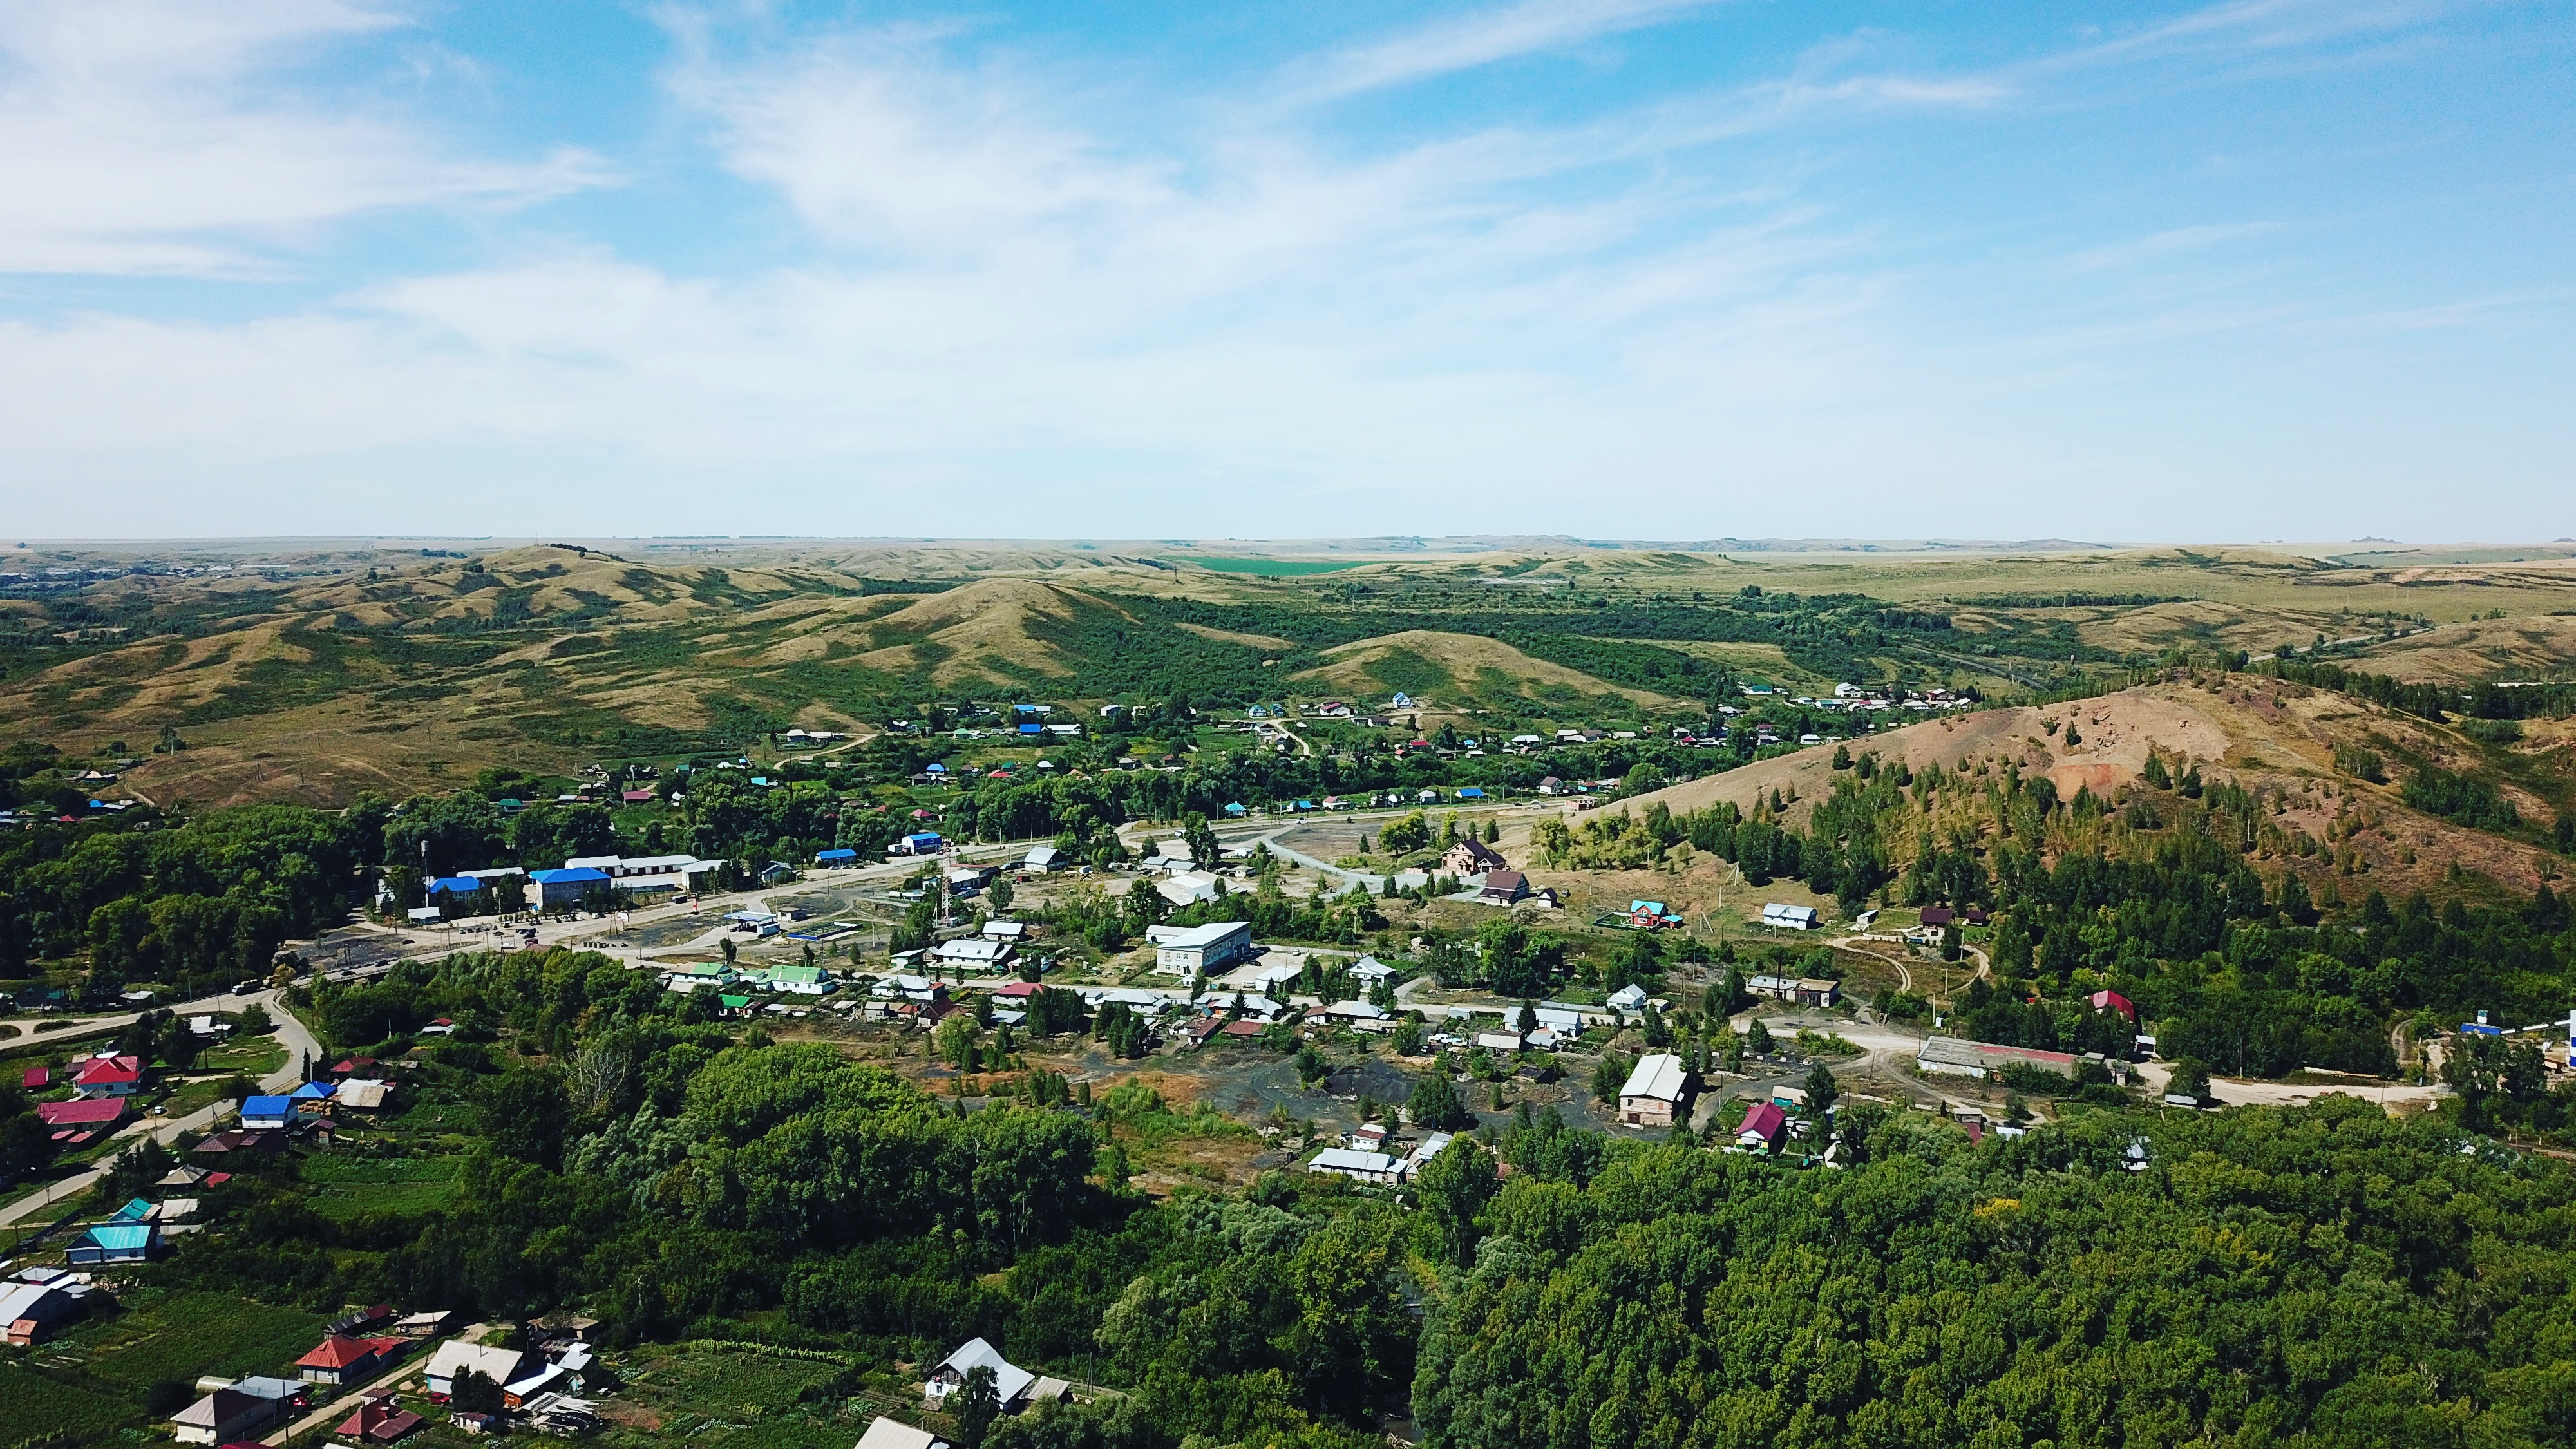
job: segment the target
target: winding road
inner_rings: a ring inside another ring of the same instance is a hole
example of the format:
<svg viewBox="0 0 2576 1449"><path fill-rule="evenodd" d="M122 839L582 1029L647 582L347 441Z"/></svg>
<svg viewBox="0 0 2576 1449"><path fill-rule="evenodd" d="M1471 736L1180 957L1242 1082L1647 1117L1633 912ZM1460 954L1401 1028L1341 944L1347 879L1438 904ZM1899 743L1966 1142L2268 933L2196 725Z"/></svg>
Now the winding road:
<svg viewBox="0 0 2576 1449"><path fill-rule="evenodd" d="M254 1004L267 1011L276 1026L275 1035L288 1054L280 1067L264 1076L259 1084L265 1093L281 1094L302 1083L301 1066L308 1059L320 1060L325 1050L305 1025L277 1001L277 991L267 990L241 998L245 1008ZM148 1136L166 1145L184 1131L204 1131L237 1109L239 1104L226 1099L176 1119L142 1118L115 1133L115 1141L138 1141ZM43 1191L0 1207L0 1226L12 1225L66 1198L85 1193L105 1172L111 1152L96 1166L50 1185Z"/></svg>

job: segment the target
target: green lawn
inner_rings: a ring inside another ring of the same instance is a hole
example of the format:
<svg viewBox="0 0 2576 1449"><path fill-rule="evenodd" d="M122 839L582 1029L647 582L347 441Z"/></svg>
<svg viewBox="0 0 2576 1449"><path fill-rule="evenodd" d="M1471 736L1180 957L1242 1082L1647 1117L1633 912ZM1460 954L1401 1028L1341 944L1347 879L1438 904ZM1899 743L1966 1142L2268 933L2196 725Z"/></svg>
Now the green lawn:
<svg viewBox="0 0 2576 1449"><path fill-rule="evenodd" d="M321 1323L312 1313L210 1292L175 1292L120 1316L93 1339L81 1333L90 1350L90 1372L99 1379L141 1389L162 1378L191 1382L205 1374L288 1376L294 1360L320 1342Z"/></svg>
<svg viewBox="0 0 2576 1449"><path fill-rule="evenodd" d="M202 1053L193 1070L204 1072L238 1073L257 1079L276 1069L285 1062L286 1049L271 1036L234 1037Z"/></svg>
<svg viewBox="0 0 2576 1449"><path fill-rule="evenodd" d="M655 1431L615 1427L600 1436L604 1443L622 1446L685 1442L736 1449L844 1449L864 1427L864 1417L844 1414L838 1404L799 1405L799 1394L834 1377L837 1369L827 1363L718 1349L677 1347L627 1366L627 1383L614 1402L660 1421Z"/></svg>
<svg viewBox="0 0 2576 1449"><path fill-rule="evenodd" d="M451 1197L464 1159L452 1156L396 1158L345 1157L326 1153L307 1159L301 1172L316 1210L337 1221L371 1209L417 1213L445 1206Z"/></svg>
<svg viewBox="0 0 2576 1449"><path fill-rule="evenodd" d="M0 1362L0 1446L38 1444L97 1435L143 1417L139 1404L113 1398L79 1386L58 1382L18 1363Z"/></svg>

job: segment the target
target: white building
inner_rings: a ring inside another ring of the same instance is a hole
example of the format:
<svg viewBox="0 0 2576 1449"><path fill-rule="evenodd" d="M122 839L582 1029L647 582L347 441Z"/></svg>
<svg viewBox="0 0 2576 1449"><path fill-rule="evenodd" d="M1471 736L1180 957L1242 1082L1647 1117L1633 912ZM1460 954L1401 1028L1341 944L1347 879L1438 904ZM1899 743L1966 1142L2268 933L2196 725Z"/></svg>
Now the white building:
<svg viewBox="0 0 2576 1449"><path fill-rule="evenodd" d="M1621 1121L1641 1126L1670 1126L1677 1122L1690 1093L1688 1073L1679 1055L1657 1052L1640 1058L1619 1094Z"/></svg>
<svg viewBox="0 0 2576 1449"><path fill-rule="evenodd" d="M1157 972L1199 978L1252 953L1251 929L1249 922L1212 922L1198 926L1183 928L1154 927L1148 929L1147 936L1157 948Z"/></svg>
<svg viewBox="0 0 2576 1449"><path fill-rule="evenodd" d="M1011 1364L985 1339L977 1337L959 1348L932 1371L924 1383L925 1395L936 1404L963 1388L966 1374L979 1366L993 1371L999 1403L1006 1407L1018 1400L1038 1378L1035 1374Z"/></svg>
<svg viewBox="0 0 2576 1449"><path fill-rule="evenodd" d="M688 891L695 889L701 878L718 870L722 862L704 860L686 853L626 859L615 855L568 859L564 869L597 869L608 875L616 888L634 892L663 890Z"/></svg>
<svg viewBox="0 0 2576 1449"><path fill-rule="evenodd" d="M1017 947L1010 940L978 935L959 938L941 943L930 951L931 958L943 965L981 971L997 970L1007 964Z"/></svg>
<svg viewBox="0 0 2576 1449"><path fill-rule="evenodd" d="M1767 927L1776 927L1803 931L1814 928L1820 921L1819 911L1812 907L1767 902L1761 911L1761 923Z"/></svg>
<svg viewBox="0 0 2576 1449"><path fill-rule="evenodd" d="M1400 1182L1404 1175L1404 1162L1390 1155L1353 1148L1326 1148L1307 1163L1306 1171L1343 1176L1359 1181L1392 1185Z"/></svg>
<svg viewBox="0 0 2576 1449"><path fill-rule="evenodd" d="M1197 903L1212 903L1222 898L1223 890L1218 877L1211 873L1193 870L1185 870L1155 882L1155 890L1174 906L1179 907Z"/></svg>
<svg viewBox="0 0 2576 1449"><path fill-rule="evenodd" d="M503 1347L468 1343L461 1339L452 1339L440 1345L422 1371L428 1391L433 1394L452 1395L456 1379L468 1372L478 1372L498 1385L507 1385L523 1379L531 1367L543 1361L534 1355Z"/></svg>

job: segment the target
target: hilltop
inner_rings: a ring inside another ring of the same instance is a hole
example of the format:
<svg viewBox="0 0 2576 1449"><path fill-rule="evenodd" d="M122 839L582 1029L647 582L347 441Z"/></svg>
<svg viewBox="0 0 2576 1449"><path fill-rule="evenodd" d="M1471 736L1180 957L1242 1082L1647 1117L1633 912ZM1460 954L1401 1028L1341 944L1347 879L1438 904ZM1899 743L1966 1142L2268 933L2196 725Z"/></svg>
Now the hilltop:
<svg viewBox="0 0 2576 1449"><path fill-rule="evenodd" d="M2046 778L2063 801L2083 790L2115 807L2146 781L2151 754L2169 779L2196 771L2205 783L2243 787L2260 803L2257 857L2311 877L2319 891L2337 873L2393 895L2431 885L2458 870L2526 897L2563 865L2532 837L2473 828L2408 804L2405 780L2426 768L2490 787L2527 821L2545 825L2576 806L2576 738L2561 726L2532 730L2508 746L2482 742L2455 725L2429 721L2340 694L2259 676L2181 672L2174 678L2085 700L2041 707L1995 709L1883 731L1840 745L1820 745L1623 801L1637 813L1659 804L1678 814L1727 802L1748 813L1778 796L1784 823L1800 824L1835 787L1835 754L1875 756L1880 768L1937 769L1979 778ZM2153 827L2122 843L2150 845Z"/></svg>

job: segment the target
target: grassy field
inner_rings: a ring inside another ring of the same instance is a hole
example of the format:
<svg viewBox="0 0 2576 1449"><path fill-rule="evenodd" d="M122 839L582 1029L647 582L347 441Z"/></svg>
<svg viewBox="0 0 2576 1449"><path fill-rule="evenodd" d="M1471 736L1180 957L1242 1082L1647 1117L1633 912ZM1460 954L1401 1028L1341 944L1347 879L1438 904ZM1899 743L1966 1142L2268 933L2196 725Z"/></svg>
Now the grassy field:
<svg viewBox="0 0 2576 1449"><path fill-rule="evenodd" d="M133 1309L91 1333L78 1333L68 1340L88 1348L90 1372L101 1381L133 1387L138 1392L160 1379L191 1381L204 1374L286 1374L292 1362L319 1342L321 1325L313 1314L216 1293L177 1292L149 1301L138 1292Z"/></svg>
<svg viewBox="0 0 2576 1449"><path fill-rule="evenodd" d="M620 1446L689 1443L739 1449L844 1449L864 1428L865 1417L846 1414L840 1404L800 1404L799 1395L832 1379L839 1370L828 1362L684 1345L651 1351L651 1356L627 1367L627 1386L612 1403L617 1424L601 1434L599 1442Z"/></svg>
<svg viewBox="0 0 2576 1449"><path fill-rule="evenodd" d="M59 1382L21 1364L0 1361L0 1449L9 1449L101 1434L143 1417L139 1405L71 1384Z"/></svg>
<svg viewBox="0 0 2576 1449"><path fill-rule="evenodd" d="M1299 577L1338 571L1363 566L1361 561L1342 561L1188 557L1180 560L1213 571L1271 577Z"/></svg>
<svg viewBox="0 0 2576 1449"><path fill-rule="evenodd" d="M445 1206L451 1197L464 1160L456 1157L361 1158L322 1154L305 1161L302 1178L312 1187L313 1206L336 1221L369 1210L392 1210L415 1213Z"/></svg>

